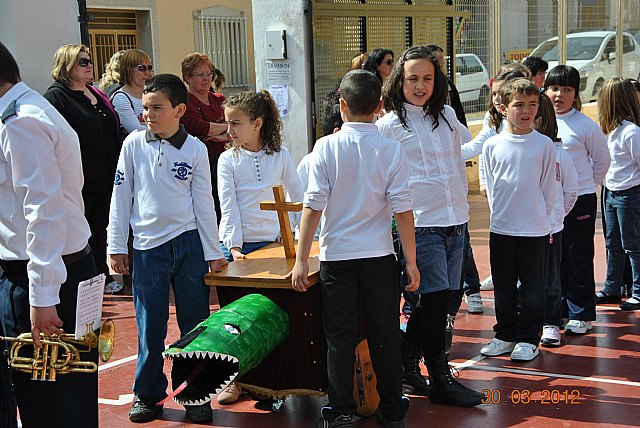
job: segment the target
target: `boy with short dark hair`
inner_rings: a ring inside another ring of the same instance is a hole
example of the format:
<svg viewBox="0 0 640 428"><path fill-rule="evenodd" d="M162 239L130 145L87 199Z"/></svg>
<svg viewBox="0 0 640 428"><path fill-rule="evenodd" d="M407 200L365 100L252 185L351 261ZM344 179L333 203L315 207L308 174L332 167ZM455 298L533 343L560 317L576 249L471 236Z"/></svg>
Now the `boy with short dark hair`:
<svg viewBox="0 0 640 428"><path fill-rule="evenodd" d="M408 403L402 395L402 370L400 350L401 340L397 313L400 297L400 268L394 252L390 230L393 213L403 243L409 292L417 289L420 277L416 264L415 241L411 194L408 186L409 172L403 150L397 141L383 137L371 121L382 105L380 100L381 88L376 76L364 70L354 70L345 75L340 86L340 107L344 123L340 131L321 138L315 146L309 171L309 182L305 196L296 264L291 274L293 289L304 293L308 286L308 259L314 232L322 214L324 219L320 236L320 273L323 304L323 320L328 350L329 405L323 408L315 427L350 427L355 405L353 394L353 368L358 319L358 300L362 299L365 309L365 317L370 353L377 379L377 389L380 395L379 418L386 427L402 427Z"/></svg>
<svg viewBox="0 0 640 428"><path fill-rule="evenodd" d="M543 326L545 303L545 268L550 230L549 220L555 200L555 147L550 138L539 133L531 128L539 107L539 91L529 79L519 78L505 83L501 90L500 112L507 118L507 129L501 133L488 139L483 148L488 201L491 210L490 231L490 260L494 286L496 321L494 326L495 338L480 351L484 356L495 356L510 352L512 360L529 361L539 355L540 332ZM522 285L516 286L519 278Z"/></svg>
<svg viewBox="0 0 640 428"><path fill-rule="evenodd" d="M163 352L169 314L169 288L173 289L180 332L182 337L209 315L209 289L204 283L204 274L227 263L218 245L218 231L211 188L210 171L206 147L194 137L188 135L179 121L185 111L188 95L185 86L177 76L161 73L147 80L143 92L144 116L148 129L131 133L124 141L117 168L110 211L108 252L112 269L119 274L128 274L127 238L130 224L134 238L134 259L133 294L138 330L138 359L133 389L136 399L129 413L131 422L145 422L155 419L162 410L162 405L157 403L166 397L167 380L163 370ZM198 406L186 406L187 416L193 422L211 421L212 413L209 403Z"/></svg>

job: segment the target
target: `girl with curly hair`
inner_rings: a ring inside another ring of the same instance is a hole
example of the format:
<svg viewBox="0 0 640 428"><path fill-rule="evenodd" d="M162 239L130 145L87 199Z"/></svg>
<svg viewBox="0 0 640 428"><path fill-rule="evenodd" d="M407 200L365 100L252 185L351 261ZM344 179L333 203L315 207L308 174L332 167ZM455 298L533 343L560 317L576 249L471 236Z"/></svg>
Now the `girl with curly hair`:
<svg viewBox="0 0 640 428"><path fill-rule="evenodd" d="M282 144L282 124L277 106L269 92L263 90L258 93L246 92L229 97L225 105L225 116L231 141L230 149L221 154L218 165L218 191L221 203L222 216L220 226L220 237L223 251L229 261L234 261L270 243L281 240L278 218L273 212L260 210L258 202L273 199L272 187L282 183L291 200L301 202L303 193L294 162L289 152Z"/></svg>

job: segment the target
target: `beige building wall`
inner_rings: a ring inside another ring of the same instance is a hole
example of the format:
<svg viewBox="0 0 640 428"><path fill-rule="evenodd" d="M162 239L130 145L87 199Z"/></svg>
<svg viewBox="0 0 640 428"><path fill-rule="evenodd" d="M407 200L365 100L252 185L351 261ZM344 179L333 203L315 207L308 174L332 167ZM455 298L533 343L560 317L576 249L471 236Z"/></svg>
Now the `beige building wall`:
<svg viewBox="0 0 640 428"><path fill-rule="evenodd" d="M244 12L246 19L246 32L249 82L255 86L255 73L254 56L252 18L251 0L183 0L179 1L167 0L156 0L157 20L157 43L161 52L159 69L165 72L181 75L181 63L184 57L195 50L194 14L199 10L220 6L226 7Z"/></svg>
<svg viewBox="0 0 640 428"><path fill-rule="evenodd" d="M165 73L171 73L181 76L181 63L184 57L195 50L195 39L194 16L199 10L217 7L224 7L244 12L246 19L246 30L248 69L248 78L251 86L255 88L255 73L253 35L253 21L251 0L95 0L87 0L87 7L91 8L148 11L150 15L150 28L145 28L143 22L140 30L141 48L147 50L147 46L152 46L152 52L148 52L153 59L156 72ZM148 43L143 42L149 31L152 40Z"/></svg>

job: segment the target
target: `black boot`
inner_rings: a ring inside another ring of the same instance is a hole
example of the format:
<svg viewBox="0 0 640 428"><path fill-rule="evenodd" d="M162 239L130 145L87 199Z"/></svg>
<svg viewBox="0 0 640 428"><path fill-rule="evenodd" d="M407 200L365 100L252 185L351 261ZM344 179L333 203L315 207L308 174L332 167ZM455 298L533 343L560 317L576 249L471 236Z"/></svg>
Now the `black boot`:
<svg viewBox="0 0 640 428"><path fill-rule="evenodd" d="M441 352L439 358L426 358L426 363L429 373L430 387L429 398L431 402L460 407L470 407L478 405L482 403L483 395L480 393L464 386L455 379L452 374L445 353Z"/></svg>
<svg viewBox="0 0 640 428"><path fill-rule="evenodd" d="M409 393L416 395L429 396L429 387L424 377L422 376L419 364L421 359L421 350L412 345L405 340L402 341L402 360L404 372L403 373L403 387L407 389Z"/></svg>

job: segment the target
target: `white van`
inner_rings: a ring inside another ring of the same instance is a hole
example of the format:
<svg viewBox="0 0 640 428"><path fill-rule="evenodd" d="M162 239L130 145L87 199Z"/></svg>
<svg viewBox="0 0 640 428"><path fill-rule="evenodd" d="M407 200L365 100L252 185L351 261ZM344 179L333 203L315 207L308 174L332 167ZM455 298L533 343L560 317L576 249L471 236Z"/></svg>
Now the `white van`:
<svg viewBox="0 0 640 428"><path fill-rule="evenodd" d="M456 54L456 73L455 84L460 96L461 101L465 106L469 106L468 112L485 110L487 106L490 94L489 80L489 75L485 66L475 54Z"/></svg>
<svg viewBox="0 0 640 428"><path fill-rule="evenodd" d="M599 90L606 80L616 75L615 52L615 31L588 31L568 34L566 46L567 58L566 64L575 68L579 71L581 77L580 82L580 96L583 101L595 99ZM623 36L623 78L640 79L640 46L631 34L625 32ZM540 57L549 63L549 70L557 65L558 37L553 37L543 42L531 52L531 56Z"/></svg>

